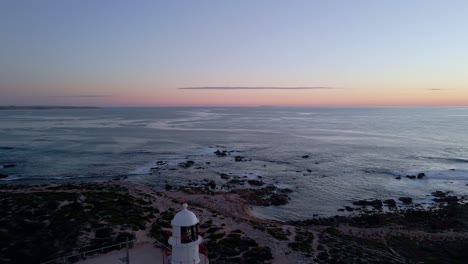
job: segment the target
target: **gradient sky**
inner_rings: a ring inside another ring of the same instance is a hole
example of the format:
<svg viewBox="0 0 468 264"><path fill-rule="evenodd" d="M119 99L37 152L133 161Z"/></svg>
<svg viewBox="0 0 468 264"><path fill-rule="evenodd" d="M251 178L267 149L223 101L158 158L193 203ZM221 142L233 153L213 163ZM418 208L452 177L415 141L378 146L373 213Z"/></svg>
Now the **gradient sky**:
<svg viewBox="0 0 468 264"><path fill-rule="evenodd" d="M382 1L334 0L318 1L200 1L151 1L85 0L75 1L1 0L0 5L0 105L84 105L117 106L214 105L261 105L346 106L373 105L468 105L468 1L396 0ZM325 87L328 89L286 89L290 87ZM191 87L220 87L220 89L177 89ZM224 89L223 87L244 87L248 89ZM279 89L263 89L275 86Z"/></svg>

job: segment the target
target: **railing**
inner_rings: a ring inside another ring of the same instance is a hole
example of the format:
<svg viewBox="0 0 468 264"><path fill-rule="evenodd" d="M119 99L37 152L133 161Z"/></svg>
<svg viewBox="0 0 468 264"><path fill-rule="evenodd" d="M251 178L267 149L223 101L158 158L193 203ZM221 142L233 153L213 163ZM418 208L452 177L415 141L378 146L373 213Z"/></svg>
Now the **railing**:
<svg viewBox="0 0 468 264"><path fill-rule="evenodd" d="M99 248L78 253L58 258L45 262L40 263L40 264L63 263L67 263L67 259L74 257L81 256L85 258L87 254L95 253L99 251L104 253L104 249L112 248L119 246L119 249L122 249L122 245L126 245L128 247L129 244L138 241L134 238L133 240L115 244ZM162 248L164 248L163 261L164 264L169 263L171 253L171 249L164 244L157 240L154 241ZM199 253L203 254L203 259L201 258L201 263L208 263L208 250L203 246L199 246ZM189 261L187 262L179 262L182 264L193 264Z"/></svg>
<svg viewBox="0 0 468 264"><path fill-rule="evenodd" d="M58 262L58 263L63 262L61 263L66 263L66 260L73 257L80 256L86 257L86 254L94 253L99 251L103 252L104 250L105 249L114 247L119 246L119 249L122 249L122 245L127 245L130 243L136 242L136 239L133 240L124 242L112 245L99 248L92 250L81 252L76 254L70 255L45 262L41 263L42 264L48 264Z"/></svg>

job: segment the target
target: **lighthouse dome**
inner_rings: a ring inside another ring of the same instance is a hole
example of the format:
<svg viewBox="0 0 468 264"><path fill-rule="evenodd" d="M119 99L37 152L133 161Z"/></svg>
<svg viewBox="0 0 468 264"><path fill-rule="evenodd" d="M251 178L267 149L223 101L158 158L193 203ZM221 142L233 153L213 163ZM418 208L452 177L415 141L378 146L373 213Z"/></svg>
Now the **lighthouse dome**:
<svg viewBox="0 0 468 264"><path fill-rule="evenodd" d="M177 226L186 227L193 226L199 223L199 220L194 213L188 210L187 209L188 206L185 202L182 206L183 208L181 211L176 214L171 222L172 226Z"/></svg>

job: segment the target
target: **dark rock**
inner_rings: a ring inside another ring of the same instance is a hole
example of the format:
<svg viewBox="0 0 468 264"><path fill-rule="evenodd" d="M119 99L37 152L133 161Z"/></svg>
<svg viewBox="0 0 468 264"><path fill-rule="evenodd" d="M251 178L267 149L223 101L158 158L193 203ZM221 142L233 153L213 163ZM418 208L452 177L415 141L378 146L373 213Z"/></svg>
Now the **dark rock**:
<svg viewBox="0 0 468 264"><path fill-rule="evenodd" d="M173 188L172 185L166 183L165 188L165 190L169 191L170 190Z"/></svg>
<svg viewBox="0 0 468 264"><path fill-rule="evenodd" d="M242 156L235 156L235 162L240 162L244 161L244 157Z"/></svg>
<svg viewBox="0 0 468 264"><path fill-rule="evenodd" d="M187 160L189 161L179 163L178 165L183 168L186 169L192 167L195 163L195 162L191 160Z"/></svg>
<svg viewBox="0 0 468 264"><path fill-rule="evenodd" d="M224 157L227 156L227 152L226 150L220 151L221 150L217 150L213 153L217 155L216 156L220 157Z"/></svg>
<svg viewBox="0 0 468 264"><path fill-rule="evenodd" d="M227 179L225 180L230 179L230 176L229 175L224 173L221 173L219 174L222 179Z"/></svg>
<svg viewBox="0 0 468 264"><path fill-rule="evenodd" d="M383 203L387 205L389 208L393 208L396 207L396 201L393 199L386 199L388 200L384 200Z"/></svg>
<svg viewBox="0 0 468 264"><path fill-rule="evenodd" d="M440 197L446 197L446 194L448 193L440 191L436 191L431 193L434 197L442 198Z"/></svg>
<svg viewBox="0 0 468 264"><path fill-rule="evenodd" d="M239 194L243 199L247 200L250 204L255 205L265 206L274 205L283 205L289 203L289 198L286 194L276 192L279 190L275 186L271 185L266 186L260 189L242 189L232 190L231 192Z"/></svg>
<svg viewBox="0 0 468 264"><path fill-rule="evenodd" d="M405 204L411 204L412 202L412 198L410 197L401 197L397 199L399 200Z"/></svg>
<svg viewBox="0 0 468 264"><path fill-rule="evenodd" d="M204 162L208 165L210 165L212 163L210 162Z"/></svg>
<svg viewBox="0 0 468 264"><path fill-rule="evenodd" d="M0 178L7 178L8 176L9 175L1 174L0 173Z"/></svg>
<svg viewBox="0 0 468 264"><path fill-rule="evenodd" d="M402 179L400 178L402 177L398 176L396 177L395 178L395 179L400 180Z"/></svg>
<svg viewBox="0 0 468 264"><path fill-rule="evenodd" d="M459 201L458 197L454 196L444 196L446 197L435 198L434 200L435 202L444 203L457 203Z"/></svg>
<svg viewBox="0 0 468 264"><path fill-rule="evenodd" d="M418 179L420 179L426 176L425 173L419 173L417 176Z"/></svg>
<svg viewBox="0 0 468 264"><path fill-rule="evenodd" d="M307 173L308 171L309 173L313 171L311 169L307 169Z"/></svg>
<svg viewBox="0 0 468 264"><path fill-rule="evenodd" d="M355 209L349 206L345 206L345 210L349 212L355 211L353 210Z"/></svg>
<svg viewBox="0 0 468 264"><path fill-rule="evenodd" d="M283 205L287 204L289 201L288 196L284 194L272 194L270 198L271 204L276 206Z"/></svg>
<svg viewBox="0 0 468 264"><path fill-rule="evenodd" d="M383 208L382 207L383 205L381 200L375 199L377 200L373 200L369 201L365 200L354 201L353 204L353 205L364 206L371 206L377 209Z"/></svg>
<svg viewBox="0 0 468 264"><path fill-rule="evenodd" d="M212 180L208 183L208 185L211 189L215 189L216 187L216 182Z"/></svg>
<svg viewBox="0 0 468 264"><path fill-rule="evenodd" d="M248 183L253 186L261 186L265 184L263 181L257 180L247 180Z"/></svg>
<svg viewBox="0 0 468 264"><path fill-rule="evenodd" d="M414 175L406 175L407 178L412 179L416 179L416 176Z"/></svg>
<svg viewBox="0 0 468 264"><path fill-rule="evenodd" d="M310 157L309 155L303 155L302 158L306 159Z"/></svg>
<svg viewBox="0 0 468 264"><path fill-rule="evenodd" d="M291 193L294 191L288 188L284 188L282 189L278 189L279 192L286 193Z"/></svg>
<svg viewBox="0 0 468 264"><path fill-rule="evenodd" d="M3 168L11 168L16 167L16 164L7 164L3 165Z"/></svg>
<svg viewBox="0 0 468 264"><path fill-rule="evenodd" d="M233 179L229 181L226 183L231 184L239 184L243 185L245 182L245 180L235 179Z"/></svg>

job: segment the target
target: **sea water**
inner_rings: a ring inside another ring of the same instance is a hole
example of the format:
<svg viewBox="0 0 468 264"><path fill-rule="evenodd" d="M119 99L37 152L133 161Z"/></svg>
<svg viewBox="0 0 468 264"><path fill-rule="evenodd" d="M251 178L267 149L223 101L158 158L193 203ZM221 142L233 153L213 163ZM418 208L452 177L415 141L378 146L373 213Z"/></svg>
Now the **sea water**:
<svg viewBox="0 0 468 264"><path fill-rule="evenodd" d="M321 108L273 107L226 108L155 107L151 108L115 108L52 110L0 110L0 173L8 175L1 183L47 183L51 182L105 180L126 175L129 181L150 184L162 190L167 183L174 186L214 179L219 187L224 183L218 174L225 173L233 178L260 179L266 183L293 190L289 204L283 206L254 209L259 216L283 220L294 220L339 214L338 209L358 199L396 199L401 196L409 196L421 203L429 202L431 191L452 191L460 196L468 193L468 108L458 107ZM178 164L192 159L196 164L188 169L181 168ZM405 175L415 175L422 172L428 175L422 179L407 179ZM213 153L217 150L232 151L227 157L218 157ZM164 162L159 171L154 170L157 161ZM233 156L243 156L245 161L236 162ZM16 164L11 168L2 168L2 164Z"/></svg>

